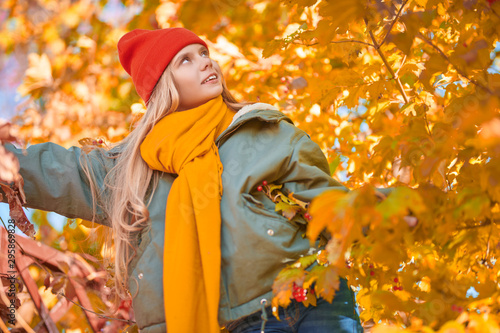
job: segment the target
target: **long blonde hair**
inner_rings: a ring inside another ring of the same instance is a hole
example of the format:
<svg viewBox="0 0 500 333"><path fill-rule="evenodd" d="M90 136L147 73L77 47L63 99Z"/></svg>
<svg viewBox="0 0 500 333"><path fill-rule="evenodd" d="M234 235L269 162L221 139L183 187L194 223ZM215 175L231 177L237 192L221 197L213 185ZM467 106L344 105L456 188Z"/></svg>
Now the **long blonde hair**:
<svg viewBox="0 0 500 333"><path fill-rule="evenodd" d="M113 293L116 297L110 300L115 307L120 299L131 299L128 290L128 267L136 254L137 236L151 226L147 206L153 195L159 180L160 173L151 169L143 160L140 153L140 146L146 136L160 119L175 111L179 104L179 94L175 85L171 68L168 65L152 92L145 114L138 122L134 130L123 140L115 145L108 151L102 149L101 152L108 158L117 158L115 165L106 176L103 189L97 189L95 183L91 166L88 162L88 155L82 154L81 165L89 180L92 194L95 221L96 204L99 204L112 228L112 232L107 238L106 246L109 250L114 242L114 260L110 259L112 255L111 251L106 251L110 257L106 258L104 263L114 261L114 273L110 276L114 280ZM239 103L231 94L222 78L222 97L227 106L235 111L237 111L249 103ZM118 152L115 156L111 156L110 152Z"/></svg>

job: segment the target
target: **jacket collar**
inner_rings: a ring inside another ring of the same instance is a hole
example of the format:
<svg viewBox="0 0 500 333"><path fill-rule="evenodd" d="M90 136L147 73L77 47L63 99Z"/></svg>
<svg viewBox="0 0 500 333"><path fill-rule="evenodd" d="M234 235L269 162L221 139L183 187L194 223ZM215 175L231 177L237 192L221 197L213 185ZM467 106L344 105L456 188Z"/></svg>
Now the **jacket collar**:
<svg viewBox="0 0 500 333"><path fill-rule="evenodd" d="M233 119L230 125L231 126L237 119L253 110L271 110L278 111L278 108L277 108L272 105L265 103L253 103L255 104L250 104L243 107L233 116Z"/></svg>
<svg viewBox="0 0 500 333"><path fill-rule="evenodd" d="M250 104L243 107L234 115L231 123L225 131L219 135L219 136L215 141L218 147L239 127L250 120L257 119L261 121L272 123L276 123L282 120L285 120L292 124L293 124L292 120L287 116L282 113L275 106L265 103L253 103L255 104ZM108 155L114 156L118 154L123 150L124 146L120 144L108 150Z"/></svg>
<svg viewBox="0 0 500 333"><path fill-rule="evenodd" d="M257 119L261 121L272 123L276 123L282 120L285 120L293 124L292 120L288 117L282 113L277 108L272 105L265 103L255 103L247 105L242 108L233 116L233 120L229 126L215 141L218 147L238 128L245 123L251 120Z"/></svg>

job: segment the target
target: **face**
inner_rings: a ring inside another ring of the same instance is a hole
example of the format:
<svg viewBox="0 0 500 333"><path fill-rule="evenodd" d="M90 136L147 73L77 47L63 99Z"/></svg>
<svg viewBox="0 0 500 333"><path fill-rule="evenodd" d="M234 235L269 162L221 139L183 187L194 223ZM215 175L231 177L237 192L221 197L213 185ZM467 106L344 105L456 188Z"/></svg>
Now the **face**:
<svg viewBox="0 0 500 333"><path fill-rule="evenodd" d="M176 111L181 111L193 108L201 105L222 94L222 77L220 69L216 62L210 58L208 49L204 46L200 44L191 44L180 50L171 62L173 76L179 95L179 105Z"/></svg>

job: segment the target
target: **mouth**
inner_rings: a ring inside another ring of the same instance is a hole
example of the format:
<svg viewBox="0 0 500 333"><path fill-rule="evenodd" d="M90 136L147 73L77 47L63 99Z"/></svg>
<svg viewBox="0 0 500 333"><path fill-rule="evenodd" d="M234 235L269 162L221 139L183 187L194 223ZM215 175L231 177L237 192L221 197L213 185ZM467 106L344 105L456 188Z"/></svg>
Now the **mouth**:
<svg viewBox="0 0 500 333"><path fill-rule="evenodd" d="M209 75L202 83L203 84L212 82L217 80L218 79L218 75L215 73L213 73Z"/></svg>

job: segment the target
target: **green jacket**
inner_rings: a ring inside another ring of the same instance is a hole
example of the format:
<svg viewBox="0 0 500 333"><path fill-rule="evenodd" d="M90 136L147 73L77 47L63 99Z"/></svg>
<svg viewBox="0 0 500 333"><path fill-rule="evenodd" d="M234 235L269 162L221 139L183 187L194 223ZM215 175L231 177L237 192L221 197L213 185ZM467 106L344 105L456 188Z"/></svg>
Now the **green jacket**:
<svg viewBox="0 0 500 333"><path fill-rule="evenodd" d="M270 184L280 184L300 200L309 201L324 191L335 188L348 190L330 176L328 163L319 146L303 131L294 126L289 118L269 105L258 103L243 108L235 116L233 122L216 140L224 169L222 178L224 191L221 201L222 228L221 233L222 250L219 319L221 325L260 310L262 298L271 301L273 280L290 259L296 259L310 250L310 243L297 232L297 228L275 210L275 204L257 189L264 179ZM88 182L79 164L80 148L74 147L66 149L52 143L44 143L28 147L26 156L12 146L7 147L19 157L24 181L28 207L52 211L71 218L92 219L92 200ZM168 194L175 176L163 173L149 205L151 228L139 236L137 255L129 267L130 276L129 289L133 297L133 307L140 332L153 333L166 331L163 302L162 279L165 210ZM94 150L90 153L97 183L102 185L105 176L115 161ZM103 214L98 214L96 222L109 225ZM298 217L300 223L307 223L302 218Z"/></svg>

